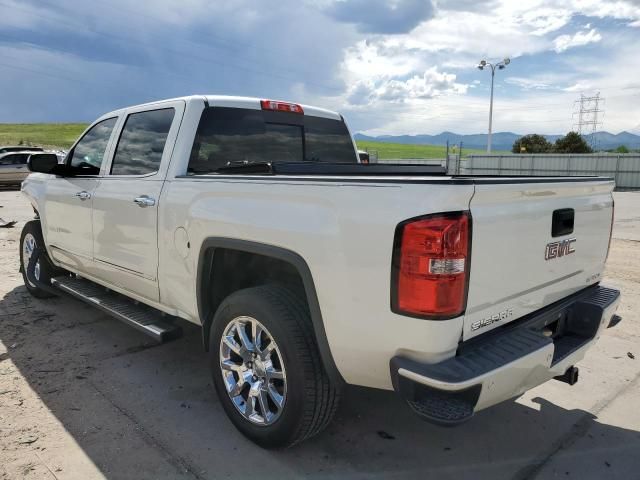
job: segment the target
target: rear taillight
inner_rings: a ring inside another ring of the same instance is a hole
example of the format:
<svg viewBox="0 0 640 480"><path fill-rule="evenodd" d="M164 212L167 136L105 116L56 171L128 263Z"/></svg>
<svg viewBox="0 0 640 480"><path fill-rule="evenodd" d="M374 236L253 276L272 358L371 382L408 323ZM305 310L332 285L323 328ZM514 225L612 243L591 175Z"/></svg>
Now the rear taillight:
<svg viewBox="0 0 640 480"><path fill-rule="evenodd" d="M468 212L454 212L427 216L409 220L400 224L396 229L392 266L392 310L397 313L424 318L437 319L453 318L462 314L465 310L470 256L470 240L471 220Z"/></svg>
<svg viewBox="0 0 640 480"><path fill-rule="evenodd" d="M266 110L279 111L303 114L304 112L301 106L297 104L279 101L267 100L261 100L261 109Z"/></svg>

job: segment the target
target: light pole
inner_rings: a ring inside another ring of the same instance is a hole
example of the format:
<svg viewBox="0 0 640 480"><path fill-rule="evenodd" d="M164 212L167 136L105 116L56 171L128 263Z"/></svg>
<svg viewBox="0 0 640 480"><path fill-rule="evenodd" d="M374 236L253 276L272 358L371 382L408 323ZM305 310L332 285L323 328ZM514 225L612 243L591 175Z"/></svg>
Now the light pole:
<svg viewBox="0 0 640 480"><path fill-rule="evenodd" d="M493 64L488 62L484 59L479 62L478 69L482 70L486 67L489 67L491 70L491 88L490 99L489 122L488 132L487 147L487 153L491 153L492 129L492 122L493 100L494 79L496 67L500 70L505 68L510 62L510 58L506 58L501 61L497 63Z"/></svg>

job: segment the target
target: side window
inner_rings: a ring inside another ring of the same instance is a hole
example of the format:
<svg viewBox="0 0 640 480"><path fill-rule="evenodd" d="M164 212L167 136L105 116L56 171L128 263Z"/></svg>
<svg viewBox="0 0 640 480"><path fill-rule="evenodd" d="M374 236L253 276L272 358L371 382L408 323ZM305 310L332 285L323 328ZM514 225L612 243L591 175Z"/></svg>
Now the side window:
<svg viewBox="0 0 640 480"><path fill-rule="evenodd" d="M0 165L26 165L29 154L8 154L0 159Z"/></svg>
<svg viewBox="0 0 640 480"><path fill-rule="evenodd" d="M111 175L143 175L155 173L159 170L160 165L168 134L174 117L174 108L163 109L130 114L127 119L118 142L111 169Z"/></svg>
<svg viewBox="0 0 640 480"><path fill-rule="evenodd" d="M116 118L109 118L93 126L82 138L76 145L69 155L68 161L69 166L76 170L76 173L83 175L98 175L111 134L116 122Z"/></svg>
<svg viewBox="0 0 640 480"><path fill-rule="evenodd" d="M29 156L29 154L15 154L14 157L13 164L20 165L25 165Z"/></svg>

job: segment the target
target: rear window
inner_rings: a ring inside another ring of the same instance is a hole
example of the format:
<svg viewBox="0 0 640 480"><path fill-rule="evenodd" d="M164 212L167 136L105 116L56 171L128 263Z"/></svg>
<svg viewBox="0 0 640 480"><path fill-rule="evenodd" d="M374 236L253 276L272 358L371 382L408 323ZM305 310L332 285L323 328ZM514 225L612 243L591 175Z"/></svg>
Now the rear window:
<svg viewBox="0 0 640 480"><path fill-rule="evenodd" d="M348 131L343 121L292 113L221 107L209 107L203 111L192 150L188 168L188 174L207 174L227 166L260 162L312 162L335 163L357 163L354 147Z"/></svg>

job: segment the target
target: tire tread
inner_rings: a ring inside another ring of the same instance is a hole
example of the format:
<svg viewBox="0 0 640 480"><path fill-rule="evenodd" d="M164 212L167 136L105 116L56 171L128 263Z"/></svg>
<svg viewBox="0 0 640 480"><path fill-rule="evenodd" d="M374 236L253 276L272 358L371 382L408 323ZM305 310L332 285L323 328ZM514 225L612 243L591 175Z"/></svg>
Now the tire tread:
<svg viewBox="0 0 640 480"><path fill-rule="evenodd" d="M263 295L273 307L279 309L282 314L281 319L286 323L294 323L297 328L288 328L295 342L306 366L312 373L305 388L305 405L309 407L305 411L303 420L297 434L288 446L292 446L318 434L329 424L335 414L339 404L341 389L333 385L325 371L315 338L313 327L306 304L285 287L278 285L267 285L255 288L257 294Z"/></svg>

